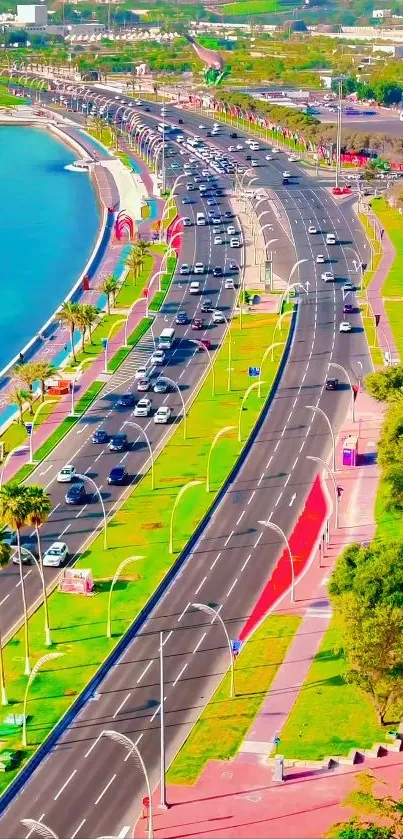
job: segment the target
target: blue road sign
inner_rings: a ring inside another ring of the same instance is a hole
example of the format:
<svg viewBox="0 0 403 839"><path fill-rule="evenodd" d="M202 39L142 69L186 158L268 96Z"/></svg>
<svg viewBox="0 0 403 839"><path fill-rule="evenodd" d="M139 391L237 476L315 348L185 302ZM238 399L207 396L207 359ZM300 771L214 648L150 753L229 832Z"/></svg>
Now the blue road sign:
<svg viewBox="0 0 403 839"><path fill-rule="evenodd" d="M104 350L106 349L108 344L108 340L107 338L103 338L102 341L102 346Z"/></svg>
<svg viewBox="0 0 403 839"><path fill-rule="evenodd" d="M260 373L260 367L254 366L250 366L249 369L249 377L259 377Z"/></svg>
<svg viewBox="0 0 403 839"><path fill-rule="evenodd" d="M238 640L232 640L231 643L232 652L234 656L238 655L241 649L242 645L242 641Z"/></svg>
<svg viewBox="0 0 403 839"><path fill-rule="evenodd" d="M273 742L275 746L278 746L280 743L280 738L281 737L278 736L274 737Z"/></svg>
<svg viewBox="0 0 403 839"><path fill-rule="evenodd" d="M31 436L33 427L33 423L31 422L26 422L25 425L28 436Z"/></svg>

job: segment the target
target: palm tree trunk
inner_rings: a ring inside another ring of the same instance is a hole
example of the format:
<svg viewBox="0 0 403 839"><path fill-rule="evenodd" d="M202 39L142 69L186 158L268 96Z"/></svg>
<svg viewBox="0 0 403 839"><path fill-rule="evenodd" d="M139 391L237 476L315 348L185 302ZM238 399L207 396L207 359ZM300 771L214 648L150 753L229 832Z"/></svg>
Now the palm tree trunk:
<svg viewBox="0 0 403 839"><path fill-rule="evenodd" d="M50 630L48 601L44 576L43 560L40 536L38 524L35 527L37 541L39 562L41 571L43 598L45 618L45 642L46 646L50 646L52 642L51 641Z"/></svg>
<svg viewBox="0 0 403 839"><path fill-rule="evenodd" d="M45 393L45 382L43 379L40 381L41 389L41 399L42 403L44 401Z"/></svg>
<svg viewBox="0 0 403 839"><path fill-rule="evenodd" d="M107 312L109 316L110 314L110 294L108 291L107 296Z"/></svg>
<svg viewBox="0 0 403 839"><path fill-rule="evenodd" d="M81 351L84 352L85 346L85 330L84 328L81 332Z"/></svg>
<svg viewBox="0 0 403 839"><path fill-rule="evenodd" d="M30 675L31 670L30 665L28 619L26 599L24 578L21 554L20 527L16 527L17 539L17 548L18 554L21 589L23 605L24 619L25 656L25 664L24 675Z"/></svg>
<svg viewBox="0 0 403 839"><path fill-rule="evenodd" d="M75 363L77 362L74 345L74 324L72 324L71 327L70 331L71 335L71 344L73 359Z"/></svg>
<svg viewBox="0 0 403 839"><path fill-rule="evenodd" d="M5 673L4 667L3 650L2 643L1 628L0 630L0 682L1 700L1 704L4 706L8 704L6 692Z"/></svg>

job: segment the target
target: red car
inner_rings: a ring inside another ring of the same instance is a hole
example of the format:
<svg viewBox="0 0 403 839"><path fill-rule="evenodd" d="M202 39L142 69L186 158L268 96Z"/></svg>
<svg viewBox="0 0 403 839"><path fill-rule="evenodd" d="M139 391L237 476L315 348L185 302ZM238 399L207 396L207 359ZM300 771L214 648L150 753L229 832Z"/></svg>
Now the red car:
<svg viewBox="0 0 403 839"><path fill-rule="evenodd" d="M212 348L212 344L210 340L208 339L200 339L198 348L201 352L204 349L211 350Z"/></svg>
<svg viewBox="0 0 403 839"><path fill-rule="evenodd" d="M203 329L204 323L203 325L203 320L199 318L194 318L192 321L191 326L192 330L199 331Z"/></svg>
<svg viewBox="0 0 403 839"><path fill-rule="evenodd" d="M344 187L333 187L332 192L335 195L346 195L351 193L351 187L347 186L342 186Z"/></svg>

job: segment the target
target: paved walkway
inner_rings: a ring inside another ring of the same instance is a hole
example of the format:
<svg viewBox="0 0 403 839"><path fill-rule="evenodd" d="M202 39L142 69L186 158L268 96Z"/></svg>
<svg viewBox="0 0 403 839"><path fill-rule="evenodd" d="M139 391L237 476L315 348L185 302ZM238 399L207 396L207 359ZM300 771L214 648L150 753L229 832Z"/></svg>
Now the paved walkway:
<svg viewBox="0 0 403 839"><path fill-rule="evenodd" d="M384 304L384 299L382 295L382 289L383 285L396 256L396 250L385 230L382 239L382 259L374 275L367 292L372 309L375 314L380 314L380 327L377 333L378 343L383 353L387 352L390 345L392 360L399 360L399 353L395 342L394 335L388 320Z"/></svg>

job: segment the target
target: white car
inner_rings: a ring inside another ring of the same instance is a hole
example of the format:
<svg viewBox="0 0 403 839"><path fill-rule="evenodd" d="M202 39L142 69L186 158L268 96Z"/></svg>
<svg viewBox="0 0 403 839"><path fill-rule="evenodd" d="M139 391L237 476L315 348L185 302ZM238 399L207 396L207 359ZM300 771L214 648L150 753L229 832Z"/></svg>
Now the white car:
<svg viewBox="0 0 403 839"><path fill-rule="evenodd" d="M198 128L201 130L204 130L205 129L205 125L203 124L199 124Z"/></svg>
<svg viewBox="0 0 403 839"><path fill-rule="evenodd" d="M141 398L138 402L133 412L134 416L139 417L147 417L151 412L152 404L150 398Z"/></svg>
<svg viewBox="0 0 403 839"><path fill-rule="evenodd" d="M328 271L321 273L321 279L325 281L325 282L334 281L335 278L333 272L329 271Z"/></svg>
<svg viewBox="0 0 403 839"><path fill-rule="evenodd" d="M231 278L226 278L224 284L224 288L230 290L230 289L234 289L234 280Z"/></svg>
<svg viewBox="0 0 403 839"><path fill-rule="evenodd" d="M190 273L190 267L188 264L184 263L180 266L179 273L181 275L189 275Z"/></svg>
<svg viewBox="0 0 403 839"><path fill-rule="evenodd" d="M153 353L151 357L151 364L157 364L159 365L164 363L165 359L165 354L164 350L160 349L156 349Z"/></svg>
<svg viewBox="0 0 403 839"><path fill-rule="evenodd" d="M60 470L57 476L57 482L62 483L69 483L73 480L76 475L76 469L73 465L69 464Z"/></svg>
<svg viewBox="0 0 403 839"><path fill-rule="evenodd" d="M316 263L319 264L324 264L325 262L325 256L322 254L318 254L316 257Z"/></svg>
<svg viewBox="0 0 403 839"><path fill-rule="evenodd" d="M149 376L150 372L148 366L143 365L138 368L135 374L135 380L147 378Z"/></svg>
<svg viewBox="0 0 403 839"><path fill-rule="evenodd" d="M249 146L250 146L250 144L254 142L253 139L249 138L248 138L245 140L245 144Z"/></svg>
<svg viewBox="0 0 403 839"><path fill-rule="evenodd" d="M356 290L354 285L351 281L347 281L342 287L342 291L345 293L348 292Z"/></svg>
<svg viewBox="0 0 403 839"><path fill-rule="evenodd" d="M229 153L230 152L234 152L238 150L237 149L236 146L232 145L231 144L228 148Z"/></svg>
<svg viewBox="0 0 403 839"><path fill-rule="evenodd" d="M280 153L280 149L276 148L273 148L272 150L272 154L276 154Z"/></svg>
<svg viewBox="0 0 403 839"><path fill-rule="evenodd" d="M159 424L167 424L171 416L171 409L167 406L160 406L157 410L154 416L154 423Z"/></svg>
<svg viewBox="0 0 403 839"><path fill-rule="evenodd" d="M342 333L347 333L352 331L352 327L350 322L346 321L340 323L339 328L339 332Z"/></svg>
<svg viewBox="0 0 403 839"><path fill-rule="evenodd" d="M214 238L214 245L221 245L223 244L223 240L221 235L215 235Z"/></svg>
<svg viewBox="0 0 403 839"><path fill-rule="evenodd" d="M257 168L259 165L259 161L255 159L252 159L251 162L251 167L253 168Z"/></svg>
<svg viewBox="0 0 403 839"><path fill-rule="evenodd" d="M230 239L230 247L233 248L239 248L240 246L240 239L236 237Z"/></svg>
<svg viewBox="0 0 403 839"><path fill-rule="evenodd" d="M194 266L194 274L198 275L199 274L203 274L204 272L204 264L200 262L196 262Z"/></svg>
<svg viewBox="0 0 403 839"><path fill-rule="evenodd" d="M220 324L225 322L225 318L223 314L220 310L214 310L212 316L212 322L215 324Z"/></svg>
<svg viewBox="0 0 403 839"><path fill-rule="evenodd" d="M287 170L286 169L283 173L282 177L285 178L289 178L291 177L291 173Z"/></svg>
<svg viewBox="0 0 403 839"><path fill-rule="evenodd" d="M273 160L273 156L271 155L266 155L265 158L267 161L271 161Z"/></svg>
<svg viewBox="0 0 403 839"><path fill-rule="evenodd" d="M138 106L142 106L143 104L141 100L137 99L135 101L135 105Z"/></svg>
<svg viewBox="0 0 403 839"><path fill-rule="evenodd" d="M220 227L216 226L213 226L213 233L214 235L218 235L222 232Z"/></svg>
<svg viewBox="0 0 403 839"><path fill-rule="evenodd" d="M237 143L236 148L238 151L243 150L244 146L242 144L238 144Z"/></svg>
<svg viewBox="0 0 403 839"><path fill-rule="evenodd" d="M192 226L192 220L188 217L183 217L182 220L183 226L189 227Z"/></svg>
<svg viewBox="0 0 403 839"><path fill-rule="evenodd" d="M201 293L200 292L200 283L197 281L192 281L190 284L189 289L189 293L193 295Z"/></svg>
<svg viewBox="0 0 403 839"><path fill-rule="evenodd" d="M232 236L236 235L236 231L235 226L231 224L227 226L227 234L231 236Z"/></svg>
<svg viewBox="0 0 403 839"><path fill-rule="evenodd" d="M298 157L294 155L290 155L288 158L288 161L291 162L298 162L299 160L299 158Z"/></svg>
<svg viewBox="0 0 403 839"><path fill-rule="evenodd" d="M308 229L308 233L311 234L316 234L318 233L318 229L313 225L310 225Z"/></svg>
<svg viewBox="0 0 403 839"><path fill-rule="evenodd" d="M68 549L66 543L59 541L53 542L45 553L43 557L43 565L50 567L59 567L67 560L68 556Z"/></svg>

